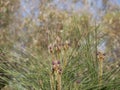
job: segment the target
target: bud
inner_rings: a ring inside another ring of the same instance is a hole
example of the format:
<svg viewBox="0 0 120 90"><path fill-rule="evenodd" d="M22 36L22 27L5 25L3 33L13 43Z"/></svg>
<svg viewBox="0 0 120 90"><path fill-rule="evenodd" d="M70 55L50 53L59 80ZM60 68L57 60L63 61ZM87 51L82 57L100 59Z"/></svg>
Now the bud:
<svg viewBox="0 0 120 90"><path fill-rule="evenodd" d="M53 45L51 43L48 47L48 49L49 53L53 53L54 52L53 47Z"/></svg>
<svg viewBox="0 0 120 90"><path fill-rule="evenodd" d="M59 60L55 60L53 61L52 62L52 72L55 73L53 72L61 73L62 71L62 69L60 67L60 61Z"/></svg>
<svg viewBox="0 0 120 90"><path fill-rule="evenodd" d="M101 52L98 52L97 54L97 58L100 60L104 60L106 54Z"/></svg>

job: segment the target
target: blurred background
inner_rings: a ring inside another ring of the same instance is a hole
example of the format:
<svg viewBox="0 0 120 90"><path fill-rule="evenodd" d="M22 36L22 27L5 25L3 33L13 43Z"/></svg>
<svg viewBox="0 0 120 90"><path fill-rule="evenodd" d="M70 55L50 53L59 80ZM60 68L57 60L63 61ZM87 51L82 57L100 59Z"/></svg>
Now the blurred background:
<svg viewBox="0 0 120 90"><path fill-rule="evenodd" d="M97 28L97 35L95 36L96 42L92 39L91 38L91 42L96 43L97 41L97 49L101 51L106 53L108 62L112 62L112 66L114 66L119 67L120 65L120 16L120 0L0 0L0 56L2 57L5 51L7 53L5 57L6 58L0 58L1 62L6 60L10 61L9 60L11 53L12 55L17 57L21 57L22 53L20 51L27 51L31 53L33 54L31 55L47 55L48 47L50 43L56 39L56 37L60 37L63 41L68 40L73 43L75 43L79 40L82 35L86 35L86 29L90 30L90 32L94 32L94 28ZM76 34L76 28L78 28L81 34ZM18 52L17 49L21 50ZM75 19L76 21L73 20ZM81 42L82 43L85 41Z"/></svg>
<svg viewBox="0 0 120 90"><path fill-rule="evenodd" d="M70 23L69 17L70 17L74 14L81 16L82 15L86 15L90 19L89 23L93 25L96 23L96 24L100 24L101 29L100 32L103 33L100 37L104 37L104 42L101 46L100 44L100 49L104 49L105 50L109 53L111 61L112 60L113 60L120 57L120 42L119 38L120 34L120 7L120 0L1 0L0 3L0 47L12 48L15 47L19 46L19 48L23 48L28 47L32 48L35 47L40 49L44 47L47 48L48 38L48 34L52 31L50 30L57 32L62 32L63 30L64 25L64 21L66 21L66 23ZM83 22L79 23L80 24Z"/></svg>

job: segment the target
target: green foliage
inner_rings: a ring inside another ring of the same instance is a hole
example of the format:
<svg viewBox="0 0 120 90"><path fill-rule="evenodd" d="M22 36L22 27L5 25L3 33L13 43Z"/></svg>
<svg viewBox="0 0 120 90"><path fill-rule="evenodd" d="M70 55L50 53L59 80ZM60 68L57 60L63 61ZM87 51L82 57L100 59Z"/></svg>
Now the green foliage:
<svg viewBox="0 0 120 90"><path fill-rule="evenodd" d="M0 88L4 86L3 90L50 90L54 90L59 87L61 87L56 90L120 90L119 82L120 84L120 74L119 61L116 62L109 62L109 59L113 56L110 56L108 52L114 52L108 48L110 37L113 38L107 34L111 29L114 32L118 32L116 37L119 36L119 21L118 16L119 18L119 13L107 13L104 17L100 24L94 22L91 14L87 15L87 14L79 14L75 12L71 11L70 13L67 11L56 9L52 7L41 5L40 8L41 13L35 21L32 17L20 18L20 20L16 17L11 20L5 18L5 15L11 14L10 19L12 15L10 9L8 14L6 11L3 13L4 10L3 7L9 9L9 4L12 2L8 1L8 6L2 0L0 4L0 9L2 6L2 13L0 13L0 17L1 21L6 22L12 22L6 24L6 26L2 25L0 33L0 75ZM101 44L102 43L109 42L106 46L107 50L107 54L101 64L97 56L98 48ZM61 70L60 74L55 70L55 66L52 62L55 61L59 61L60 69L56 64L56 68ZM61 79L58 80L56 79L59 74ZM15 3L20 4L15 0L11 0ZM46 0L45 3L49 3ZM119 50L117 44L116 46ZM16 5L16 7L18 6L20 5ZM23 22L21 21L23 18ZM119 58L115 59L119 60ZM52 84L51 82L55 82ZM101 69L100 64L102 67ZM83 2L86 3L88 2Z"/></svg>
<svg viewBox="0 0 120 90"><path fill-rule="evenodd" d="M96 50L95 32L96 28L91 28L93 25L92 26L88 23L89 19L87 16L73 16L69 18L71 19L69 26L66 22L63 27L63 34L59 34L61 38L62 42L69 38L70 42L70 48L65 52L64 53L64 49L59 56L59 60L60 58L62 68L61 83L62 90L100 90L98 89L105 90L113 90L111 89L119 90L120 88L119 86L117 86L120 82L118 77L119 73L119 68L117 67L109 70L105 69L107 65L105 64L103 68L104 68L103 78L103 82L100 87L100 84L99 86L98 72L99 72L97 64L95 49ZM4 66L0 68L11 78L5 79L8 83L12 90L22 90L20 89L27 90L46 90L50 89L50 75L52 71L51 68L52 68L52 64L53 57L48 53L47 49L45 49L43 51L39 51L43 53L36 53L29 48L26 48L22 50L20 49L14 49L14 52L12 50L12 53L16 53L16 56L15 54L11 54L11 58L9 58L7 65L2 65ZM64 68L64 60L67 60L67 64ZM63 36L65 31L67 35L68 33L68 36ZM99 30L99 28L97 28L97 33ZM34 45L32 49L35 49ZM55 56L55 58L58 58L58 56ZM55 33L57 37L58 34L56 33ZM82 19L82 23L81 25L81 21ZM50 42L53 43L54 41ZM97 26L93 26L95 27L97 27ZM77 39L76 40L76 41L73 40Z"/></svg>

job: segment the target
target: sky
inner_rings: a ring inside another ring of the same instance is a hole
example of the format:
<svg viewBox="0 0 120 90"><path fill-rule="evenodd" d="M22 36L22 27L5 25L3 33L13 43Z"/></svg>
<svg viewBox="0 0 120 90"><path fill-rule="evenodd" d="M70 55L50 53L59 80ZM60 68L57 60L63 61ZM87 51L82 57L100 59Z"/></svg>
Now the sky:
<svg viewBox="0 0 120 90"><path fill-rule="evenodd" d="M31 15L35 17L33 18L37 18L38 14L39 16L40 9L39 11L40 0L21 0L21 4L20 11L23 17L31 16ZM66 10L70 11L73 7L73 10L77 11L78 10L82 10L83 8L83 10L87 7L85 6L84 6L82 2L80 1L82 0L80 0L73 4L72 0L64 0L66 1L62 0L64 1L60 0L53 0L52 5L53 5L57 6L55 7L62 10ZM88 11L92 12L94 16L94 17L98 17L99 15L97 14L97 10L98 10L100 9L104 11L104 7L102 3L102 0L88 0L89 5L89 9ZM111 2L120 6L120 0L108 0Z"/></svg>
<svg viewBox="0 0 120 90"><path fill-rule="evenodd" d="M40 1L39 3L40 0L21 0L20 5L21 5L20 10L21 13L23 17L32 16L30 15L36 16L34 18L38 16L39 12L39 5Z"/></svg>

